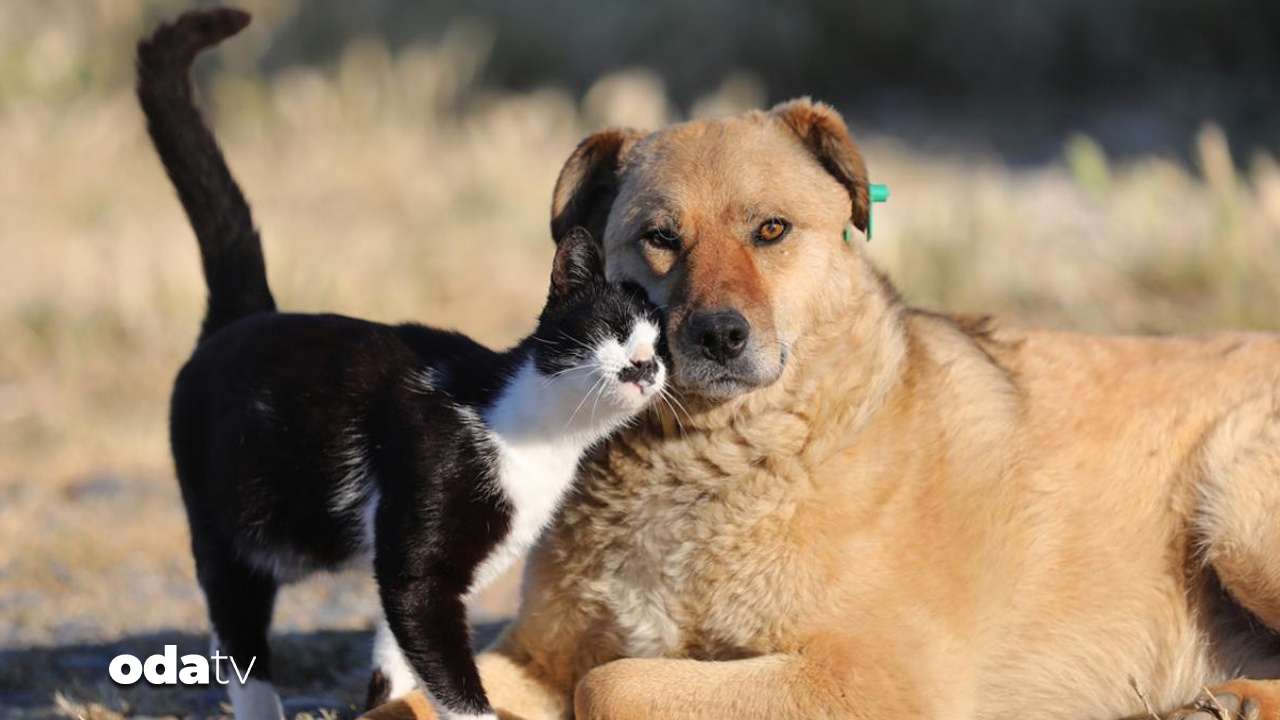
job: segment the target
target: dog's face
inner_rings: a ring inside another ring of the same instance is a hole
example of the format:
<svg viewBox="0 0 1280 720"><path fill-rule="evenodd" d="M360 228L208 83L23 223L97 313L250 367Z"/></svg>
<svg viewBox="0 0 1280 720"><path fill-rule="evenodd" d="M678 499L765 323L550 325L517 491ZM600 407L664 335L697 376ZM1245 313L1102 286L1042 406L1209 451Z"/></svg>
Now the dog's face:
<svg viewBox="0 0 1280 720"><path fill-rule="evenodd" d="M793 347L820 315L816 308L832 290L833 274L848 275L848 255L840 238L849 223L865 232L869 202L865 166L840 117L830 108L804 100L781 105L770 111L676 125L651 134L619 130L601 131L580 144L560 175L553 203L553 231L558 238L572 225L582 225L603 241L609 279L638 283L666 311L665 330L674 368L672 378L684 390L726 399L774 383L783 373Z"/></svg>

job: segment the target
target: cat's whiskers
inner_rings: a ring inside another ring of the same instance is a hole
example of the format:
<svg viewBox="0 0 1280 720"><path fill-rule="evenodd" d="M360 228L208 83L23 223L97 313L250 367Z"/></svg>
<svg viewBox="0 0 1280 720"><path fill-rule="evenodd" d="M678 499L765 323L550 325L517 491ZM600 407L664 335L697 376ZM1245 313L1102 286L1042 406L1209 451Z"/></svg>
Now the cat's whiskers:
<svg viewBox="0 0 1280 720"><path fill-rule="evenodd" d="M679 417L679 413L676 408L677 404L688 415L688 411L683 409L683 405L676 400L673 393L664 386L660 390L659 397L670 409L683 438L688 435L682 422Z"/></svg>
<svg viewBox="0 0 1280 720"><path fill-rule="evenodd" d="M539 386L539 390L543 390L554 381L559 378L574 372L588 372L594 369L591 365L576 365L565 369L558 371L547 376Z"/></svg>
<svg viewBox="0 0 1280 720"><path fill-rule="evenodd" d="M593 391L608 379L605 375L601 375L593 386L591 390L584 394L582 399L562 428L562 432L568 430L577 414L590 398Z"/></svg>
<svg viewBox="0 0 1280 720"><path fill-rule="evenodd" d="M571 346L577 347L587 351L589 353L594 352L595 348L586 341L576 338L561 330L558 334L572 345ZM544 341L548 344L553 344L548 341Z"/></svg>
<svg viewBox="0 0 1280 720"><path fill-rule="evenodd" d="M692 415L678 398L677 393L670 385L664 385L661 389L664 395L674 401L685 414L688 417L692 420Z"/></svg>
<svg viewBox="0 0 1280 720"><path fill-rule="evenodd" d="M595 421L594 416L600 400L604 393L605 385L605 384L599 384L599 390L595 391L596 397L592 409L590 417L591 426L595 428Z"/></svg>

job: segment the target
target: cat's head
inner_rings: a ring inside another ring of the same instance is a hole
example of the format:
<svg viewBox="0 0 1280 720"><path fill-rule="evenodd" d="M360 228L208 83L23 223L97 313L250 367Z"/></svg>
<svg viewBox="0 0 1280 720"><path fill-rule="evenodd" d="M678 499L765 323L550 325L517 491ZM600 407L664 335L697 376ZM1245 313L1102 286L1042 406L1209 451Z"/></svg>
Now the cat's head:
<svg viewBox="0 0 1280 720"><path fill-rule="evenodd" d="M580 389L595 412L603 405L616 412L634 413L661 392L668 373L662 358L659 312L639 286L607 282L599 246L585 229L575 227L558 243L551 276L551 288L531 343L538 372L563 389Z"/></svg>

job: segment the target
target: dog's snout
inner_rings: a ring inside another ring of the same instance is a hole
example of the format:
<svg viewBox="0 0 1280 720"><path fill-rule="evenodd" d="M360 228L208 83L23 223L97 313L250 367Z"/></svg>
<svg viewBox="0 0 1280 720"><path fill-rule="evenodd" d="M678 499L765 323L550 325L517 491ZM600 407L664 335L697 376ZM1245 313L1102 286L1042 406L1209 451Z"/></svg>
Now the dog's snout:
<svg viewBox="0 0 1280 720"><path fill-rule="evenodd" d="M709 359L722 363L738 358L746 347L750 331L750 324L742 314L735 310L696 313L691 319L689 325L690 339L699 352Z"/></svg>
<svg viewBox="0 0 1280 720"><path fill-rule="evenodd" d="M632 382L642 385L652 384L657 374L658 368L658 361L650 354L648 358L643 360L633 360L630 364L619 371L618 377L621 382Z"/></svg>

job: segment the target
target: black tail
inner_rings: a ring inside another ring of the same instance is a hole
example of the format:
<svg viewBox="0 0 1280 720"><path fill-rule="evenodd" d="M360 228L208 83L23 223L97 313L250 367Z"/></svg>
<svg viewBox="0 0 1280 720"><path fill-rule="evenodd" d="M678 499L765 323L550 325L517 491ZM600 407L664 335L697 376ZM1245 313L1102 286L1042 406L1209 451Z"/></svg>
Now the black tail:
<svg viewBox="0 0 1280 720"><path fill-rule="evenodd" d="M180 198L197 237L209 293L208 306L201 333L202 339L221 327L247 315L275 310L275 304L268 285L260 241L249 207L226 164L221 151L193 101L189 74L190 66L199 52L241 31L250 21L249 14L229 7L189 11L170 24L164 24L137 46L137 92L152 141Z"/></svg>

